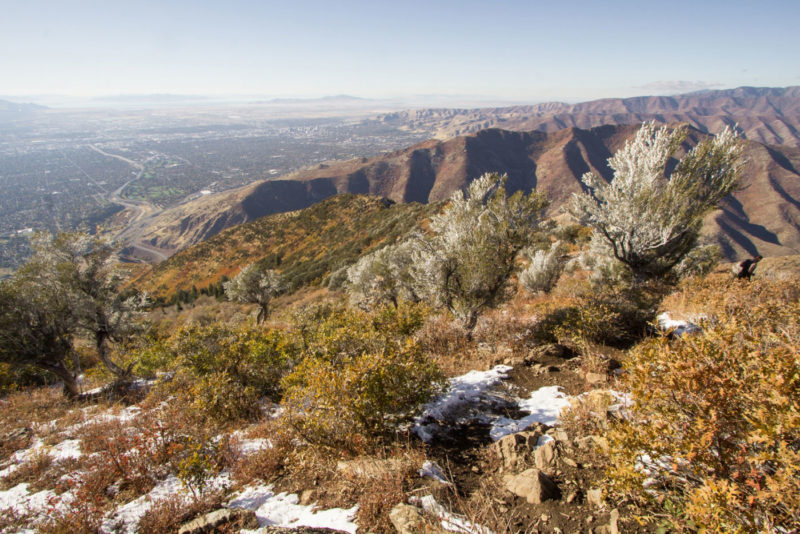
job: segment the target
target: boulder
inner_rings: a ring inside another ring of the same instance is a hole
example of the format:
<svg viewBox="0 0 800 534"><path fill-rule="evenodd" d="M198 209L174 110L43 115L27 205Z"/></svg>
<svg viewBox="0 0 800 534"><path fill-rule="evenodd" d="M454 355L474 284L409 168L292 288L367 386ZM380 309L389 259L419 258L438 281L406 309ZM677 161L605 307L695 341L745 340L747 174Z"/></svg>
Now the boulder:
<svg viewBox="0 0 800 534"><path fill-rule="evenodd" d="M584 376L586 382L590 385L595 385L604 384L607 380L607 375L603 373L586 372Z"/></svg>
<svg viewBox="0 0 800 534"><path fill-rule="evenodd" d="M528 503L533 504L539 504L550 499L556 499L560 497L560 493L556 485L548 476L538 469L531 468L517 475L507 475L504 479L506 489L512 493L520 497L525 498Z"/></svg>
<svg viewBox="0 0 800 534"><path fill-rule="evenodd" d="M223 525L229 525L237 527L237 529L249 529L258 528L259 524L254 511L235 508L235 509L223 508L206 514L191 521L181 526L178 532L180 534L197 534L215 532Z"/></svg>
<svg viewBox="0 0 800 534"><path fill-rule="evenodd" d="M537 446L539 438L543 433L543 426L535 425L532 429L504 436L493 445L495 452L502 461L505 469L513 471L524 468L529 462L529 458L532 452Z"/></svg>
<svg viewBox="0 0 800 534"><path fill-rule="evenodd" d="M413 506L402 503L393 507L389 514L389 519L399 534L416 534L426 532L426 527L424 519L419 509Z"/></svg>

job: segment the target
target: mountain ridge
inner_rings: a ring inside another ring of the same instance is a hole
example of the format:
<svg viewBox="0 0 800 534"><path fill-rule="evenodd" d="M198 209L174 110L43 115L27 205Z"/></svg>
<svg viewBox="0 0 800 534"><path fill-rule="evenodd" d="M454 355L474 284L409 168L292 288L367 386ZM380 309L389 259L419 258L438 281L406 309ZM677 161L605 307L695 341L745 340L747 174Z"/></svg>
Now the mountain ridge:
<svg viewBox="0 0 800 534"><path fill-rule="evenodd" d="M669 96L642 96L626 98L609 98L571 104L560 102L548 102L534 105L468 109L427 108L383 114L377 120L410 130L426 132L438 139L445 139L494 127L517 131L537 130L551 132L568 127L590 128L607 124L638 124L651 120L661 123L685 122L706 133L712 133L737 123L745 138L767 144L785 144L800 148L800 85L782 88L752 87L705 91Z"/></svg>
<svg viewBox="0 0 800 534"><path fill-rule="evenodd" d="M431 140L374 158L325 163L289 174L281 179L255 183L233 191L207 197L166 211L142 237L148 244L173 252L208 238L228 227L269 214L301 209L334 195L344 193L378 195L399 202L436 202L444 200L485 172L507 173L509 191L538 189L547 193L551 202L550 215L558 215L573 194L585 190L580 176L591 171L610 181L612 176L606 160L634 135L639 125L607 125L589 129L567 128L551 133L537 131L525 132L491 129L445 141ZM759 252L765 255L789 255L800 250L800 187L800 148L768 146L752 141L745 141L745 156L750 162L745 168L742 180L743 189L732 196L723 209L709 217L705 233L722 247L727 258L732 260ZM705 136L703 132L692 128L683 150L687 150Z"/></svg>

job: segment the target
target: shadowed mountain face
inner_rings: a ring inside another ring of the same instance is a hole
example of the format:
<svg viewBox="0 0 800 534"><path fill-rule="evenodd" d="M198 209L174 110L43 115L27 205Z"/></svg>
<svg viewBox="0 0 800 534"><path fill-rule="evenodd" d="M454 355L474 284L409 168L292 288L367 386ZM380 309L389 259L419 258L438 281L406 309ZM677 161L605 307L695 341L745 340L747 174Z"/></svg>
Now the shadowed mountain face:
<svg viewBox="0 0 800 534"><path fill-rule="evenodd" d="M210 196L165 212L156 224L160 228L144 235L154 246L176 250L205 239L230 226L265 215L303 208L337 193L373 194L400 202L433 202L446 199L482 173L495 171L508 174L507 188L511 191L536 189L546 192L551 202L550 215L557 215L573 194L584 190L579 177L590 170L608 180L612 176L606 160L632 136L639 126L603 126L590 129L567 128L553 133L537 132L515 132L493 129L445 141L432 140L369 160L360 159L324 164L288 175L285 179L258 183L229 193ZM727 258L734 259L760 251L764 256L793 254L800 251L800 196L800 149L768 146L748 141L744 153L748 161L742 181L743 188L726 203L723 210L710 215L705 233L722 246ZM689 148L706 134L693 130L684 148Z"/></svg>
<svg viewBox="0 0 800 534"><path fill-rule="evenodd" d="M608 124L637 124L652 120L663 123L685 122L703 132L710 133L718 132L726 125L737 124L745 138L762 143L800 147L800 87L776 88L741 87L736 89L693 93L668 97L640 97L621 99L604 99L571 105L563 103L545 103L537 105L478 109L425 109L386 114L378 118L388 124L431 134L439 140L472 133L497 126L506 130L554 132L568 127L591 128Z"/></svg>

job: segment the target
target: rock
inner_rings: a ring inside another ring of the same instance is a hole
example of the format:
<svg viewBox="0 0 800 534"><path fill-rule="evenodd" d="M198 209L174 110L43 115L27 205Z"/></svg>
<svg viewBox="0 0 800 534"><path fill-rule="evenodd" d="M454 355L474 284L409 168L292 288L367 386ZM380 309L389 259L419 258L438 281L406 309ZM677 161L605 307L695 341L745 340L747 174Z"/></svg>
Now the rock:
<svg viewBox="0 0 800 534"><path fill-rule="evenodd" d="M531 468L517 475L508 475L504 478L505 488L512 493L520 497L525 498L528 503L533 504L539 504L549 499L556 499L560 497L560 493L554 482L545 474L539 470Z"/></svg>
<svg viewBox="0 0 800 534"><path fill-rule="evenodd" d="M567 433L563 430L559 429L552 432L552 436L555 440L568 443L570 441Z"/></svg>
<svg viewBox="0 0 800 534"><path fill-rule="evenodd" d="M598 488L594 488L587 491L586 495L586 499L589 504L593 506L598 508L603 506L603 502L602 489Z"/></svg>
<svg viewBox="0 0 800 534"><path fill-rule="evenodd" d="M513 367L517 367L523 365L524 365L525 361L523 357L517 356L511 356L513 357L508 357L504 359L502 363L509 366Z"/></svg>
<svg viewBox="0 0 800 534"><path fill-rule="evenodd" d="M607 375L603 373L586 372L584 376L585 380L589 385L593 385L604 384L607 379Z"/></svg>
<svg viewBox="0 0 800 534"><path fill-rule="evenodd" d="M577 468L578 468L578 463L574 460L571 458L567 457L563 457L561 461L566 465L570 467Z"/></svg>
<svg viewBox="0 0 800 534"><path fill-rule="evenodd" d="M389 514L389 519L399 534L416 534L426 532L426 527L424 519L419 509L413 506L402 503L393 507Z"/></svg>
<svg viewBox="0 0 800 534"><path fill-rule="evenodd" d="M379 478L389 472L394 472L402 469L402 461L398 459L392 459L358 458L358 459L347 461L338 461L337 468L343 475L355 478Z"/></svg>
<svg viewBox="0 0 800 534"><path fill-rule="evenodd" d="M307 505L311 504L314 500L314 490L309 489L301 491L299 499L299 503L303 505Z"/></svg>
<svg viewBox="0 0 800 534"><path fill-rule="evenodd" d="M616 508L611 511L610 516L610 521L609 526L611 534L619 534L618 525L619 516L619 512Z"/></svg>
<svg viewBox="0 0 800 534"><path fill-rule="evenodd" d="M550 441L535 449L534 455L535 464L538 469L545 471L552 468L557 454L556 443L555 441Z"/></svg>
<svg viewBox="0 0 800 534"><path fill-rule="evenodd" d="M591 435L576 440L575 442L578 447L584 450L595 451L608 452L609 446L607 438L595 435Z"/></svg>
<svg viewBox="0 0 800 534"><path fill-rule="evenodd" d="M238 508L232 509L223 508L209 513L202 516L182 525L177 533L182 534L198 534L218 531L218 527L225 525L231 525L237 527L237 529L249 529L258 528L259 524L255 512Z"/></svg>
<svg viewBox="0 0 800 534"><path fill-rule="evenodd" d="M555 358L568 359L573 358L577 353L571 348L561 344L547 344L531 349L531 350L526 358L526 362L540 361L547 358Z"/></svg>
<svg viewBox="0 0 800 534"><path fill-rule="evenodd" d="M532 429L505 436L498 441L493 445L495 452L502 461L505 469L515 471L526 466L528 462L528 458L537 445L539 437L543 434L543 426L536 424Z"/></svg>

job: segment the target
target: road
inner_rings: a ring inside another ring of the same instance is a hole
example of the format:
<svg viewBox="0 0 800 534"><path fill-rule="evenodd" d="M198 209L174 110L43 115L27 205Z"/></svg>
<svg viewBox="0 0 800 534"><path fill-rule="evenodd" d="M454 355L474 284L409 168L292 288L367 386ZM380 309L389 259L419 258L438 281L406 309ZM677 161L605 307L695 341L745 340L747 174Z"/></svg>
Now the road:
<svg viewBox="0 0 800 534"><path fill-rule="evenodd" d="M88 146L93 150L105 156L117 159L130 165L138 171L135 177L128 181L112 192L106 194L106 199L110 202L121 205L132 213L125 227L117 232L114 236L114 240L138 251L145 257L154 257L159 261L167 260L169 254L154 246L141 242L141 236L143 231L153 219L164 210L146 201L131 200L123 197L122 192L128 185L140 179L145 171L145 165L120 155L109 153L92 144Z"/></svg>

